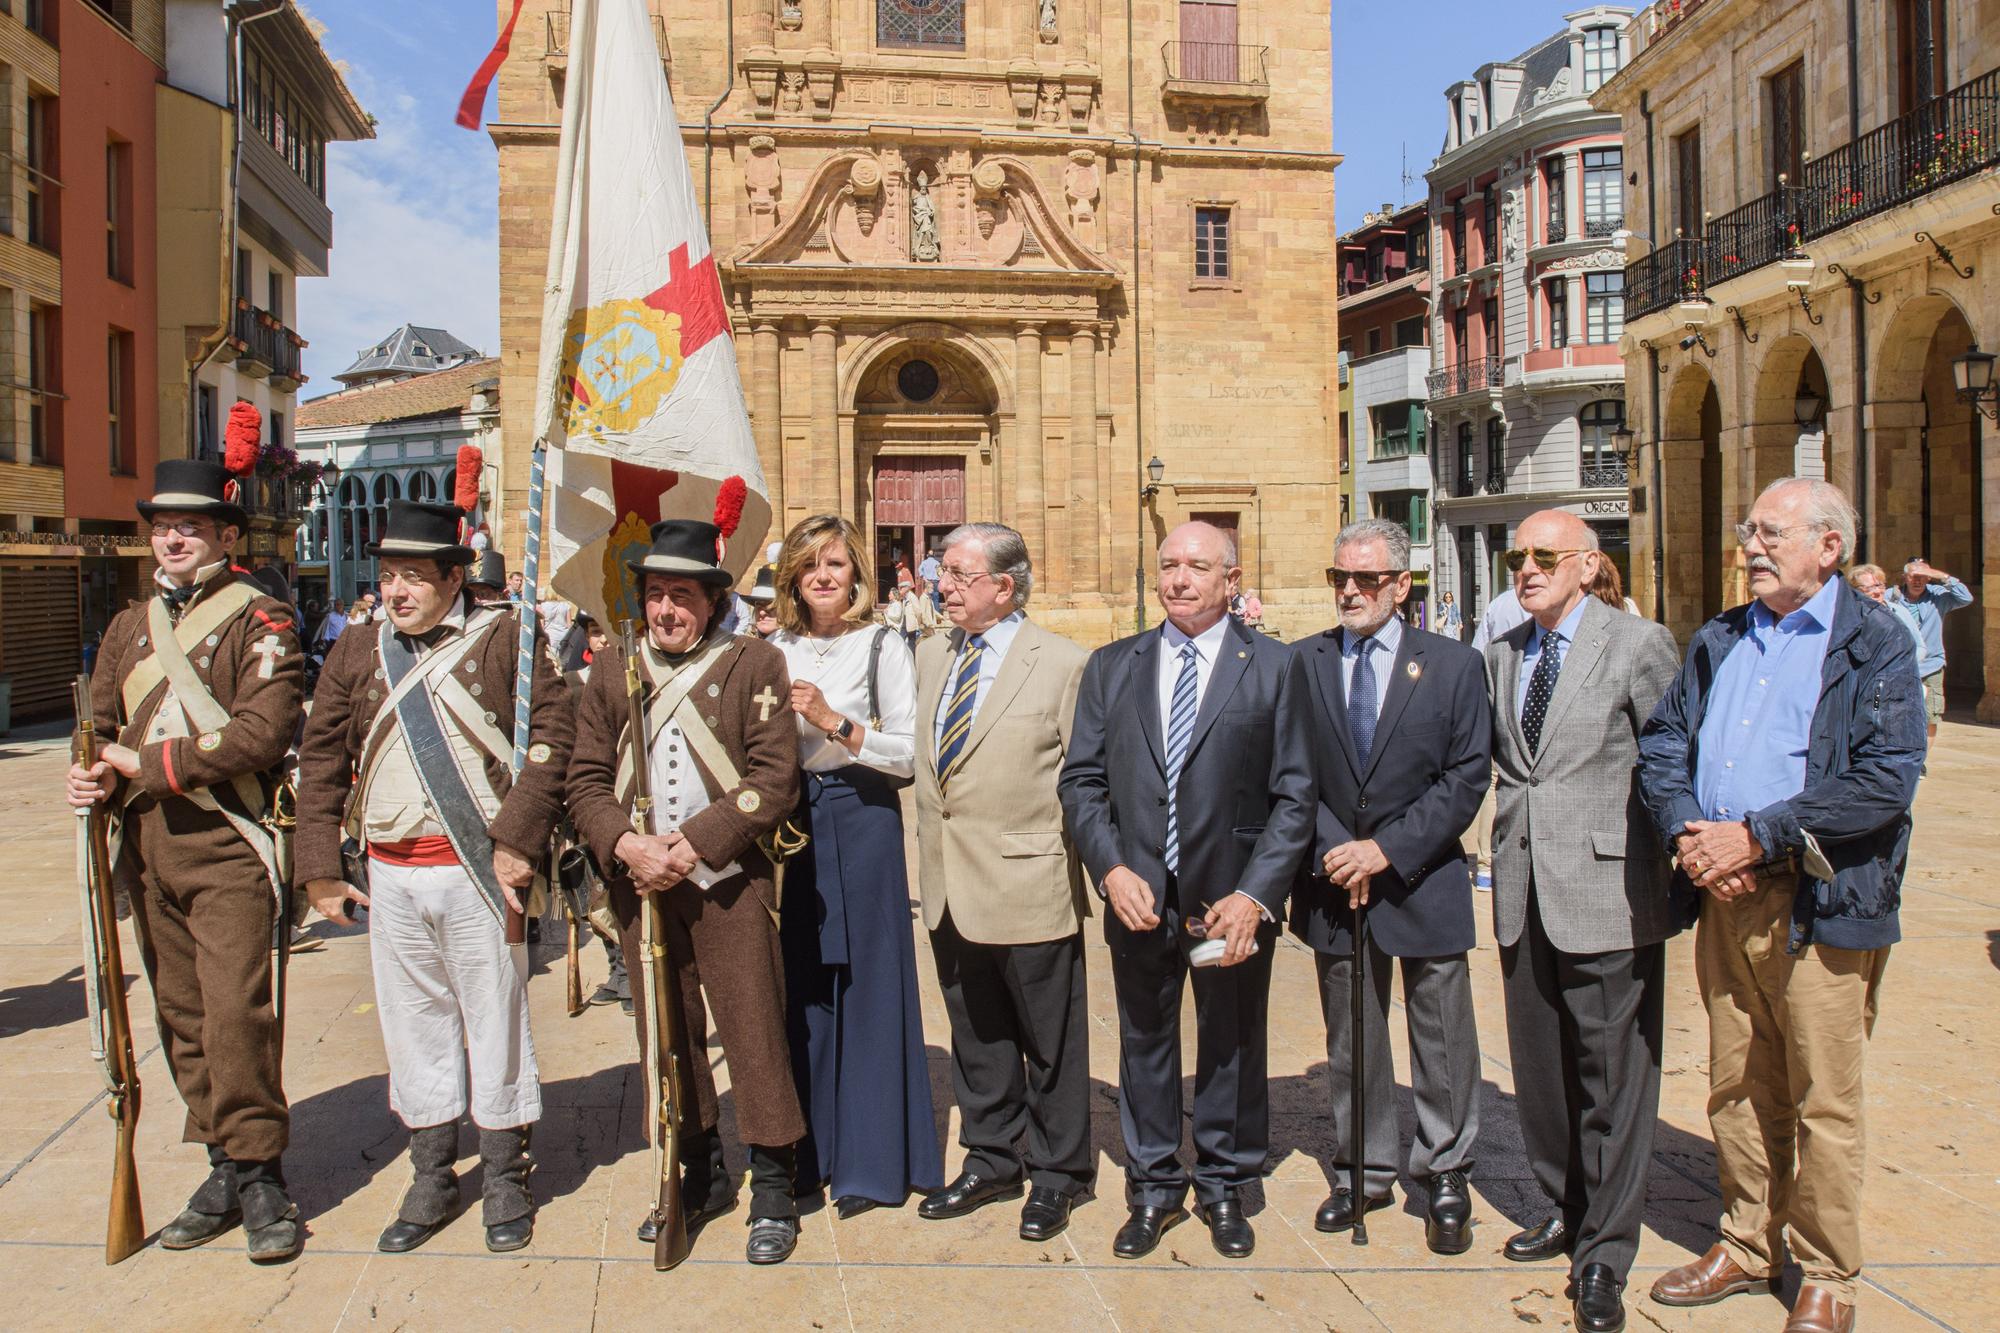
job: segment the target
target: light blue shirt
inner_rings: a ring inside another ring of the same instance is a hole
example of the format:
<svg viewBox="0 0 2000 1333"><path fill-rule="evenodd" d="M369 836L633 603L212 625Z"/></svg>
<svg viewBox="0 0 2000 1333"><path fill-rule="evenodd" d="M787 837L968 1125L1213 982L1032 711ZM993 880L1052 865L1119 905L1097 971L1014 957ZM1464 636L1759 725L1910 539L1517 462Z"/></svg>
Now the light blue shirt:
<svg viewBox="0 0 2000 1333"><path fill-rule="evenodd" d="M1015 611L980 634L984 648L979 661L979 673L975 689L973 709L976 717L996 678L1006 654L1024 619L1023 612ZM940 699L934 722L935 735L941 745L946 715L950 705L964 651L962 646L960 653L953 658Z"/></svg>
<svg viewBox="0 0 2000 1333"><path fill-rule="evenodd" d="M1371 636L1352 635L1343 630L1341 663L1343 699L1352 700L1352 678L1354 665L1359 658L1362 644L1371 640L1378 646L1371 651L1371 665L1375 678L1375 713L1379 721L1391 676L1391 670L1400 645L1403 629L1400 615L1391 615L1387 622Z"/></svg>
<svg viewBox="0 0 2000 1333"><path fill-rule="evenodd" d="M1821 675L1839 592L1839 580L1829 580L1805 606L1779 619L1760 601L1751 603L1745 636L1731 649L1718 671L1697 740L1695 795L1709 820L1733 821L1797 796L1804 789L1812 720L1821 691Z"/></svg>
<svg viewBox="0 0 2000 1333"><path fill-rule="evenodd" d="M1516 626L1532 618L1520 604L1515 590L1510 586L1490 600L1475 629L1472 647L1483 653L1486 646L1495 641Z"/></svg>
<svg viewBox="0 0 2000 1333"><path fill-rule="evenodd" d="M1532 624L1520 665L1514 712L1518 718L1524 711L1530 681L1551 636L1555 637L1556 664L1559 670L1569 648L1573 646L1590 594L1585 594L1553 630L1545 630L1537 621Z"/></svg>
<svg viewBox="0 0 2000 1333"><path fill-rule="evenodd" d="M1948 578L1941 582L1928 584L1921 595L1913 599L1907 596L1903 586L1899 585L1888 593L1890 600L1907 608L1916 619L1920 635L1920 677L1928 678L1945 668L1946 656L1942 642L1941 620L1943 615L1971 604L1973 596L1968 587L1957 578Z"/></svg>

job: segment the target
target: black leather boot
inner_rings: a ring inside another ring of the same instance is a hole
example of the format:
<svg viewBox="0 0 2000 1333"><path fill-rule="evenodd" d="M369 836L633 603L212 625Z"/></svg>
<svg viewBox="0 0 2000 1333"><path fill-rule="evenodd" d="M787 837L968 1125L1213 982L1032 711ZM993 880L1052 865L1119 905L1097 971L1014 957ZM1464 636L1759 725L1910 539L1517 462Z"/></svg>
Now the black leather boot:
<svg viewBox="0 0 2000 1333"><path fill-rule="evenodd" d="M384 1230L378 1241L378 1250L387 1253L403 1253L417 1248L443 1227L455 1211L459 1200L458 1181L452 1168L457 1158L458 1125L454 1122L411 1130L409 1149L413 1180L400 1205L397 1220Z"/></svg>
<svg viewBox="0 0 2000 1333"><path fill-rule="evenodd" d="M791 1189L797 1162L796 1145L778 1146L750 1145L750 1156L752 1197L746 1258L753 1264L775 1264L788 1259L796 1247L799 1235L798 1208Z"/></svg>
<svg viewBox="0 0 2000 1333"><path fill-rule="evenodd" d="M267 1264L287 1262L299 1254L303 1240L303 1226L298 1207L289 1198L280 1164L274 1162L239 1162L234 1164L248 1256L254 1263Z"/></svg>
<svg viewBox="0 0 2000 1333"><path fill-rule="evenodd" d="M479 1130L479 1144L483 1175L483 1199L482 1216L489 1252L507 1252L522 1249L532 1240L534 1211L529 1181L532 1169L530 1146L531 1125L508 1128Z"/></svg>
<svg viewBox="0 0 2000 1333"><path fill-rule="evenodd" d="M212 1145L207 1149L212 1172L191 1197L182 1212L161 1231L161 1247L172 1250L190 1249L206 1243L237 1225L242 1217L234 1165L220 1147Z"/></svg>

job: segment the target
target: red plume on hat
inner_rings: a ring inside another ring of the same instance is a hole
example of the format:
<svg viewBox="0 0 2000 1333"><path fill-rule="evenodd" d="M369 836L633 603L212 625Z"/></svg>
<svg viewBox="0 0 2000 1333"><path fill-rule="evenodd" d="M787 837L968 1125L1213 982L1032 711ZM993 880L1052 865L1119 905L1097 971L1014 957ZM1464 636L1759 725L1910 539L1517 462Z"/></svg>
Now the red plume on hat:
<svg viewBox="0 0 2000 1333"><path fill-rule="evenodd" d="M479 446L467 443L459 447L456 457L456 469L453 496L454 505L468 514L478 506L483 468L483 453Z"/></svg>
<svg viewBox="0 0 2000 1333"><path fill-rule="evenodd" d="M225 445L224 464L227 471L239 477L247 476L255 469L261 449L262 417L257 407L248 401L239 400L230 409L225 430Z"/></svg>
<svg viewBox="0 0 2000 1333"><path fill-rule="evenodd" d="M723 481L718 491L714 511L714 522L719 531L717 546L717 561L724 559L726 541L734 534L740 524L748 492L745 480L739 475L731 475Z"/></svg>

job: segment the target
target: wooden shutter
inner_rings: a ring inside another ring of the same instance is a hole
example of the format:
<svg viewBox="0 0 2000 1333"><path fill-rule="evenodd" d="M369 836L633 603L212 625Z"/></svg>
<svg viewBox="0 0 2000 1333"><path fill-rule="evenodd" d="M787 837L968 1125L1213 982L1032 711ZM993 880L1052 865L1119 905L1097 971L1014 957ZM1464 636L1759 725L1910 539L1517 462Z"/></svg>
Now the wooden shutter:
<svg viewBox="0 0 2000 1333"><path fill-rule="evenodd" d="M1701 132L1696 127L1674 139L1674 221L1684 236L1693 237L1700 235L1703 228Z"/></svg>
<svg viewBox="0 0 2000 1333"><path fill-rule="evenodd" d="M1782 174L1791 186L1801 186L1804 149L1803 110L1803 63L1796 62L1772 76L1768 81L1770 126L1770 185L1776 189L1778 176Z"/></svg>
<svg viewBox="0 0 2000 1333"><path fill-rule="evenodd" d="M12 677L12 718L16 720L65 716L71 711L70 684L81 667L80 567L75 562L0 564L0 673Z"/></svg>
<svg viewBox="0 0 2000 1333"><path fill-rule="evenodd" d="M1181 77L1190 80L1234 82L1239 78L1237 63L1237 6L1233 3L1214 3L1203 0L1183 0L1180 5Z"/></svg>

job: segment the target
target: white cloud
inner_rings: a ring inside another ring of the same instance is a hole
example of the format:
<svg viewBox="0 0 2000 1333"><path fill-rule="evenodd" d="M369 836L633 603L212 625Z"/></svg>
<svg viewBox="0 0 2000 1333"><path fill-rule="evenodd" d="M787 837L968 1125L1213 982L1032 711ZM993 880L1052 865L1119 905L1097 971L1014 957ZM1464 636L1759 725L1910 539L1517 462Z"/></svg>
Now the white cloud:
<svg viewBox="0 0 2000 1333"><path fill-rule="evenodd" d="M309 342L305 366L313 380L303 393L309 398L339 388L332 376L352 362L357 353L403 323L442 327L489 354L498 353L497 230L497 158L488 136L464 131L438 112L437 100L423 104L400 89L375 82L362 68L351 66L345 72L361 104L378 118L376 140L329 145L327 200L334 213L335 240L328 279L303 279L299 285L299 331Z"/></svg>

